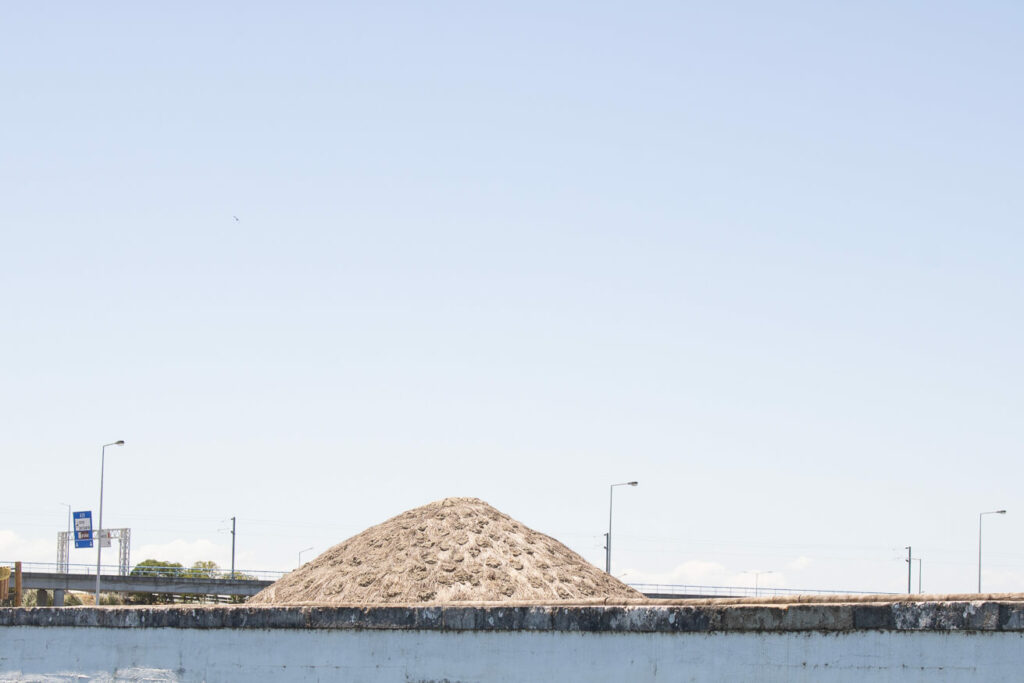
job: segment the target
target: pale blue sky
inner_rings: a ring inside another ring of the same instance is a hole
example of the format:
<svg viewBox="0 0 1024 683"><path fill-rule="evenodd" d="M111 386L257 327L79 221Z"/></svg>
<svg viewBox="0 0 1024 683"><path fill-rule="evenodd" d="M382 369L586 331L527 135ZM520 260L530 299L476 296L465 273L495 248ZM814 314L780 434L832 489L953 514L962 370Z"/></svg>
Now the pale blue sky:
<svg viewBox="0 0 1024 683"><path fill-rule="evenodd" d="M986 588L1024 591L1022 426L1024 98L1024 7L1017 3L513 3L168 3L161 6L104 2L9 6L0 28L1 339L0 431L7 473L20 474L0 503L0 560L52 560L65 503L96 509L100 443L124 438L128 447L109 453L105 519L132 528L136 561L151 552L227 560L223 518L238 515L241 565L287 569L304 546L318 551L402 510L448 495L477 495L601 564L609 482L640 479L639 489L617 489L615 567L628 578L714 583L751 582L748 570L776 570L762 585L897 591L905 588L904 545L925 558L925 589L966 592L976 584L977 512L1005 506L1008 516L986 519Z"/></svg>

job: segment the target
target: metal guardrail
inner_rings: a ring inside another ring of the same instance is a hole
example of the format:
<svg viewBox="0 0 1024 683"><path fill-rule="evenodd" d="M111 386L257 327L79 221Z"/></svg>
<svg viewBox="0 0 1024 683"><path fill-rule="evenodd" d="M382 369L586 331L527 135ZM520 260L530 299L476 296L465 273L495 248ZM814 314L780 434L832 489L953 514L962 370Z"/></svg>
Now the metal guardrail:
<svg viewBox="0 0 1024 683"><path fill-rule="evenodd" d="M136 593L187 596L190 602L200 596L252 596L273 582L268 580L216 578L193 576L137 576L105 576L103 588L107 593ZM23 588L28 589L91 592L95 589L95 575L58 573L23 572Z"/></svg>
<svg viewBox="0 0 1024 683"><path fill-rule="evenodd" d="M128 575L143 576L189 578L232 579L231 570L220 568L213 570L162 565L136 565ZM22 562L22 572L53 573L83 575L96 575L96 564L69 564L67 573L58 563L34 562ZM248 578L266 581L275 581L287 573L283 571L242 569L236 568L234 572L235 578ZM117 565L101 565L101 576L120 576L120 567ZM14 561L0 561L0 566L14 566Z"/></svg>
<svg viewBox="0 0 1024 683"><path fill-rule="evenodd" d="M671 595L691 595L733 597L785 596L792 595L896 595L900 593L877 591L804 589L734 586L717 586L682 584L628 583L632 587L644 594ZM207 569L162 565L135 565L129 575L164 578L232 579L231 569L205 570ZM95 575L96 566L88 564L70 564L66 573L58 563L22 562L23 572L83 575ZM234 578L245 578L274 582L289 572L266 570L235 569ZM102 565L102 576L118 576L120 567L116 565ZM14 561L0 561L0 566L14 566Z"/></svg>
<svg viewBox="0 0 1024 683"><path fill-rule="evenodd" d="M733 597L751 597L774 596L805 595L896 595L899 593L877 591L803 589L758 587L718 586L710 586L679 584L628 583L631 587L647 595L691 595Z"/></svg>

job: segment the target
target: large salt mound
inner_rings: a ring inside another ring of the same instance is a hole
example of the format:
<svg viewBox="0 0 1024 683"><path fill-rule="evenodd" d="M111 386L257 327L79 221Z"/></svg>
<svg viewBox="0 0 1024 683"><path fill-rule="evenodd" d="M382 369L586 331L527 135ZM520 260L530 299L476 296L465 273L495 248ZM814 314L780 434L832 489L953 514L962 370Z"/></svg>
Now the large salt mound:
<svg viewBox="0 0 1024 683"><path fill-rule="evenodd" d="M483 601L545 601L604 598L643 598L638 592L601 571L555 539L532 530L477 498L449 498L404 512L337 545L252 597L248 603L281 605L306 603L333 604L396 603Z"/></svg>

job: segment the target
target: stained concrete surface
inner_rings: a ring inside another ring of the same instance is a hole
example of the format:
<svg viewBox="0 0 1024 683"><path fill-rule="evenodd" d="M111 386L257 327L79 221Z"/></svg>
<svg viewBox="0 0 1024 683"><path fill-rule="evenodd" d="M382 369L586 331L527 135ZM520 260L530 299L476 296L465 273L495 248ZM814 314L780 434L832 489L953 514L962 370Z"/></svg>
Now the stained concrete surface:
<svg viewBox="0 0 1024 683"><path fill-rule="evenodd" d="M546 680L723 682L728 681L810 681L832 683L879 681L907 683L975 681L993 683L1019 681L1024 670L1024 600L1019 596L985 596L977 600L959 598L894 601L843 599L796 602L738 600L604 605L508 604L328 607L311 605L291 607L201 606L0 609L0 681L248 681L357 681L399 683L414 681L493 681L497 683Z"/></svg>

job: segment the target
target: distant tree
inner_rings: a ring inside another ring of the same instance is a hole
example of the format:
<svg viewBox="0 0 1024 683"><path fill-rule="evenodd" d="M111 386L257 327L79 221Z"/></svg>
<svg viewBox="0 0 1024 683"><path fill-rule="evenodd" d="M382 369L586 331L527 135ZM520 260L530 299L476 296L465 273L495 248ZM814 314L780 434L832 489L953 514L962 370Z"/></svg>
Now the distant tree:
<svg viewBox="0 0 1024 683"><path fill-rule="evenodd" d="M219 578L219 566L214 561L197 561L187 570L186 575L191 578Z"/></svg>
<svg viewBox="0 0 1024 683"><path fill-rule="evenodd" d="M209 579L220 578L219 566L214 561L197 561L186 571L185 575L187 578L202 579ZM185 602L207 602L208 596L204 594L188 594L181 596Z"/></svg>
<svg viewBox="0 0 1024 683"><path fill-rule="evenodd" d="M163 561L154 559L148 559L137 564L132 570L130 574L132 576L178 577L184 575L184 569L183 565L179 563Z"/></svg>
<svg viewBox="0 0 1024 683"><path fill-rule="evenodd" d="M229 578L228 572L223 571L216 562L208 560L195 562L187 568L181 564L152 559L148 559L137 564L131 572L131 576L176 577L195 579L206 579ZM174 596L169 594L133 593L127 598L130 604L165 604L174 602ZM210 597L204 594L183 594L177 597L183 602L207 602ZM255 580L256 577L235 571L235 579L244 580ZM230 601L236 603L245 601L242 596L231 596Z"/></svg>
<svg viewBox="0 0 1024 683"><path fill-rule="evenodd" d="M183 564L152 559L148 559L137 564L130 572L130 576L159 577L173 578L183 576L185 571ZM173 596L169 594L143 593L131 593L128 597L129 604L165 604L173 602Z"/></svg>

